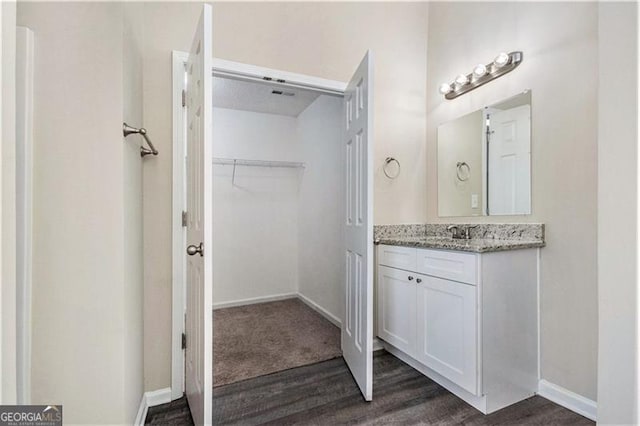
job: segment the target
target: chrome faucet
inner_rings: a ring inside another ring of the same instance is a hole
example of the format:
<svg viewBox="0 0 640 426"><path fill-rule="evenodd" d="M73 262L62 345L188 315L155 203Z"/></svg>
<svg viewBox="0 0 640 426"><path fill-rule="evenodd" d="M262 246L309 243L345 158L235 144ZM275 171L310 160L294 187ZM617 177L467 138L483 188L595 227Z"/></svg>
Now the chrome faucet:
<svg viewBox="0 0 640 426"><path fill-rule="evenodd" d="M452 238L455 239L460 239L461 237L459 231L459 227L456 225L448 225L446 229L452 233Z"/></svg>
<svg viewBox="0 0 640 426"><path fill-rule="evenodd" d="M471 229L476 228L478 225L468 226L449 225L446 230L449 231L453 234L451 235L453 239L464 239L468 240L471 239Z"/></svg>

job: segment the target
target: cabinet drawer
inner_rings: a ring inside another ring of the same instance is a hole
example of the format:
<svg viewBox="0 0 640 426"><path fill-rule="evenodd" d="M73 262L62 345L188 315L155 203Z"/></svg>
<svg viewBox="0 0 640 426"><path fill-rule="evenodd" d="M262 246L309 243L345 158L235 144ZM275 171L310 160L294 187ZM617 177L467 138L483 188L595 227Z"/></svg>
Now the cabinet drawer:
<svg viewBox="0 0 640 426"><path fill-rule="evenodd" d="M416 249L409 247L392 246L384 245L378 245L378 264L401 269L412 270L416 270Z"/></svg>
<svg viewBox="0 0 640 426"><path fill-rule="evenodd" d="M437 277L475 285L477 284L477 259L475 254L454 252L438 250L417 249L417 266L416 270L421 273Z"/></svg>

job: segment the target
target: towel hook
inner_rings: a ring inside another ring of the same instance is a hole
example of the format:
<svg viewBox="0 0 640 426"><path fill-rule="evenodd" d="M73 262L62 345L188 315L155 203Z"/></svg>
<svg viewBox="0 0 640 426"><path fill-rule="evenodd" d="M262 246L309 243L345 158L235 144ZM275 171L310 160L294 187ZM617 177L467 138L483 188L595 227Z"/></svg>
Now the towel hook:
<svg viewBox="0 0 640 426"><path fill-rule="evenodd" d="M123 124L123 132L124 138L131 134L139 134L143 137L147 144L148 144L149 148L141 146L140 148L141 158L151 154L157 157L158 152L147 135L147 132L145 128L137 128L130 126L125 122Z"/></svg>

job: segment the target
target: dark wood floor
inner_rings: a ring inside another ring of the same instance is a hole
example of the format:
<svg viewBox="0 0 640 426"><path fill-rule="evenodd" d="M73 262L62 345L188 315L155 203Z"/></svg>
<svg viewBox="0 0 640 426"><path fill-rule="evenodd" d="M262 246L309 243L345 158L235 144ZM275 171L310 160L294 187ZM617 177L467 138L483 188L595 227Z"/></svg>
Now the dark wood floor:
<svg viewBox="0 0 640 426"><path fill-rule="evenodd" d="M149 408L145 421L145 425L186 425L191 426L194 424L190 413L186 397L168 403Z"/></svg>
<svg viewBox="0 0 640 426"><path fill-rule="evenodd" d="M263 424L286 425L294 424L313 425L364 424L508 425L593 425L591 421L540 397L534 397L492 414L485 416L437 384L386 352L378 352L374 358L374 400L368 403L363 400L342 358L280 372L220 387L214 388L214 425L229 424L246 425ZM184 401L173 401L173 407L155 406L148 411L147 424L192 424Z"/></svg>

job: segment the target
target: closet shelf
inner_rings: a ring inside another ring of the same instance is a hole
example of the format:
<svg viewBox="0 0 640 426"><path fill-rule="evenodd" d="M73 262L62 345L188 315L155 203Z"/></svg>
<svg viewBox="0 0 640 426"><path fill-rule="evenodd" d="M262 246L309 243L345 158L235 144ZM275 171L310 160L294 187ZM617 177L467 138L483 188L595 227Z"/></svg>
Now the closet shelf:
<svg viewBox="0 0 640 426"><path fill-rule="evenodd" d="M265 167L272 167L295 168L305 168L305 163L298 162L278 161L256 160L243 159L225 158L213 158L213 164L225 165L242 166Z"/></svg>
<svg viewBox="0 0 640 426"><path fill-rule="evenodd" d="M235 185L236 166L265 167L299 168L305 168L305 163L298 162L278 161L254 160L226 158L213 158L213 164L229 165L233 166L232 181L232 185Z"/></svg>

